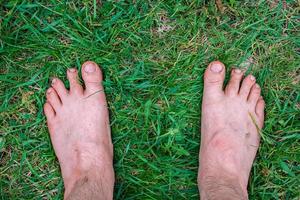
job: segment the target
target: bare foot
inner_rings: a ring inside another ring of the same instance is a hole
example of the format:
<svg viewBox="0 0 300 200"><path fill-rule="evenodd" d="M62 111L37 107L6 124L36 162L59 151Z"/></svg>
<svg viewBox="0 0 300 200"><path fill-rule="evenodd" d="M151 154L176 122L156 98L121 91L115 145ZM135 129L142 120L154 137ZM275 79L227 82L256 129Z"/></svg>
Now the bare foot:
<svg viewBox="0 0 300 200"><path fill-rule="evenodd" d="M243 72L238 69L232 71L230 81L223 92L223 83L225 75L225 67L220 61L213 61L206 70L204 77L204 90L202 106L201 131L200 168L199 166L198 180L201 199L248 199L247 186L249 174L259 145L260 137L259 132L263 125L264 119L264 101L260 95L260 89L259 85L255 83L255 76L249 75L243 79Z"/></svg>
<svg viewBox="0 0 300 200"><path fill-rule="evenodd" d="M52 82L52 86L47 91L47 102L44 106L44 110L46 117L52 143L57 157L59 161L64 182L66 199L89 199L93 198L102 199L112 199L114 182L113 159L113 146L111 141L111 137L107 104L102 84L102 76L100 68L93 62L88 61L83 64L82 69L82 77L84 81L85 89L78 83L78 73L76 69L68 69L67 76L70 83L70 90L68 91L61 80L54 78ZM82 198L77 195L88 195Z"/></svg>

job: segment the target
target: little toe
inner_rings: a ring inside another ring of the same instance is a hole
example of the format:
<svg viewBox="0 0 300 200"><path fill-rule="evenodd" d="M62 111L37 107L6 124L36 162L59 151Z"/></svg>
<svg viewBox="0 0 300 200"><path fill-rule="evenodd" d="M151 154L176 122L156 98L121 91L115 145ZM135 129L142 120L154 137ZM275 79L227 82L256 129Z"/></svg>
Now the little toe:
<svg viewBox="0 0 300 200"><path fill-rule="evenodd" d="M103 91L102 81L103 79L101 70L97 64L91 61L86 61L82 66L82 77L84 81L85 87L85 93L88 95L92 94L96 92Z"/></svg>
<svg viewBox="0 0 300 200"><path fill-rule="evenodd" d="M249 75L243 80L239 93L239 95L246 100L247 100L248 97L251 89L252 87L255 83L255 77L253 75Z"/></svg>
<svg viewBox="0 0 300 200"><path fill-rule="evenodd" d="M264 119L264 114L265 102L261 96L257 102L255 110L256 114L258 118L258 122L261 129L263 127Z"/></svg>
<svg viewBox="0 0 300 200"><path fill-rule="evenodd" d="M55 112L53 108L50 103L46 102L44 105L44 113L48 121L51 121L55 116Z"/></svg>
<svg viewBox="0 0 300 200"><path fill-rule="evenodd" d="M214 61L210 63L206 70L204 74L204 97L203 95L204 100L211 101L209 100L215 99L221 97L223 97L224 93L222 87L223 89L223 84L225 76L225 68L224 64L219 61Z"/></svg>
<svg viewBox="0 0 300 200"><path fill-rule="evenodd" d="M54 89L52 88L50 88L47 90L47 94L46 95L48 103L50 103L55 112L57 112L57 111L61 106L61 102L58 95Z"/></svg>
<svg viewBox="0 0 300 200"><path fill-rule="evenodd" d="M77 70L74 68L72 68L67 70L67 75L70 85L70 93L73 94L81 94L83 93L83 89L79 82L79 79Z"/></svg>
<svg viewBox="0 0 300 200"><path fill-rule="evenodd" d="M249 105L253 105L254 109L256 105L258 100L260 97L261 90L259 85L257 83L253 85L250 91L250 93L248 97L248 102L251 104Z"/></svg>
<svg viewBox="0 0 300 200"><path fill-rule="evenodd" d="M237 95L239 91L241 81L243 76L243 72L239 69L233 69L231 73L231 77L229 82L227 86L226 85L225 94L229 96Z"/></svg>
<svg viewBox="0 0 300 200"><path fill-rule="evenodd" d="M63 101L68 94L68 92L64 85L64 84L61 80L57 78L53 78L51 84L52 88L55 89L55 90L57 93L60 99Z"/></svg>

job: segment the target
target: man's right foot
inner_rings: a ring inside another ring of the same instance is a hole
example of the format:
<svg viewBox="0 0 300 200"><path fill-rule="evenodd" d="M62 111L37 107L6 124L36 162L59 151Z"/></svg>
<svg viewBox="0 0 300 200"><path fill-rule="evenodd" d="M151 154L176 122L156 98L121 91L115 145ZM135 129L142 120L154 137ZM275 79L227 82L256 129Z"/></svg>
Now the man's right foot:
<svg viewBox="0 0 300 200"><path fill-rule="evenodd" d="M84 89L78 82L78 73L76 69L69 69L67 74L70 85L70 90L66 89L62 81L57 78L53 79L52 86L47 91L47 102L44 106L44 111L47 118L47 122L50 135L54 150L59 161L64 182L66 199L113 199L114 178L113 163L113 145L112 145L108 112L106 99L102 83L102 76L100 68L93 62L88 61L83 64L82 69L82 77L85 85Z"/></svg>
<svg viewBox="0 0 300 200"><path fill-rule="evenodd" d="M201 131L200 165L199 169L198 178L201 199L247 199L247 184L252 165L259 145L260 137L260 130L263 126L264 120L264 101L260 94L261 91L259 85L255 83L255 76L249 75L243 79L243 72L238 69L232 70L230 80L224 91L223 85L225 74L225 67L220 61L214 61L207 68L204 75L204 90L202 106Z"/></svg>

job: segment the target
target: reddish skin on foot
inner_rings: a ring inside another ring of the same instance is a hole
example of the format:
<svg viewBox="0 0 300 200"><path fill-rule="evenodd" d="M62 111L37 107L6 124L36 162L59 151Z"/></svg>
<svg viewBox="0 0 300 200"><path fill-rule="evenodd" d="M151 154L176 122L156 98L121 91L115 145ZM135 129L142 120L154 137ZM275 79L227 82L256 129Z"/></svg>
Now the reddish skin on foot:
<svg viewBox="0 0 300 200"><path fill-rule="evenodd" d="M65 188L65 198L68 196L77 182L82 179L90 181L102 185L105 199L112 199L114 180L113 161L113 146L111 141L111 137L107 104L102 84L102 74L100 68L93 62L88 61L83 64L82 69L82 77L84 81L85 89L78 83L78 74L76 69L68 69L67 76L70 83L70 90L66 89L62 81L57 78L53 79L51 87L47 90L47 102L44 106L44 110L46 117L52 143L57 157L59 161L64 182Z"/></svg>
<svg viewBox="0 0 300 200"><path fill-rule="evenodd" d="M70 84L70 91L66 90L63 84L59 79L55 78L51 87L47 92L47 102L44 107L52 143L60 164L65 186L65 198L69 195L77 181L86 178L91 181L100 182L101 190L107 193L102 195L106 199L111 199L113 190L114 178L112 163L113 151L110 132L107 105L101 83L102 79L100 68L94 62L85 62L83 66L82 76L84 80L85 90L77 81L78 77L76 69L68 69L68 77ZM201 198L206 199L212 194L207 193L206 178L213 177L220 178L224 177L236 180L244 195L247 195L247 184L250 171L259 143L259 136L258 129L262 129L264 118L264 102L260 94L260 89L251 75L247 76L240 85L243 75L238 69L232 72L231 79L224 92L222 88L225 74L225 66L217 61L210 64L204 75L204 91L202 109L200 164L198 181L201 191Z"/></svg>
<svg viewBox="0 0 300 200"><path fill-rule="evenodd" d="M202 106L201 131L200 165L199 168L198 181L202 199L210 199L210 194L208 191L206 180L210 180L214 177L218 180L227 178L230 180L236 180L244 196L247 197L247 186L249 174L259 145L260 137L259 130L263 127L264 119L264 108L265 104L263 99L260 95L260 89L259 85L255 83L255 76L249 75L243 79L243 72L238 69L232 70L230 80L224 91L223 85L225 74L225 67L220 61L214 61L207 68L204 75L204 90Z"/></svg>

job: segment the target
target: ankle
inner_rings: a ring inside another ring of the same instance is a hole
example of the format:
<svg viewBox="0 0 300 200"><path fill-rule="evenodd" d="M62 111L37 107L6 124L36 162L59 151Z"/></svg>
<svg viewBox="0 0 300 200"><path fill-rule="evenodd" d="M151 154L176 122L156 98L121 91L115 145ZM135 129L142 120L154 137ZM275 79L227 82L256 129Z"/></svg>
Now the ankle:
<svg viewBox="0 0 300 200"><path fill-rule="evenodd" d="M66 186L65 189L64 198L65 200L86 199L97 199L100 197L104 200L109 200L113 199L114 179L114 173L112 173L108 175L103 173L101 177L100 174L87 174L83 175L76 180L74 179L71 185Z"/></svg>
<svg viewBox="0 0 300 200"><path fill-rule="evenodd" d="M115 180L113 168L109 168L101 169L98 168L93 170L87 171L80 171L74 172L72 176L67 179L64 178L64 183L65 191L64 193L65 199L74 199L72 198L66 198L72 196L71 194L74 194L74 191L77 191L81 189L79 188L87 188L83 190L88 190L91 188L95 188L93 189L101 192L99 193L104 193L109 194L110 197L113 192L113 188ZM106 199L112 199L110 198L103 198Z"/></svg>
<svg viewBox="0 0 300 200"><path fill-rule="evenodd" d="M200 194L202 200L211 199L211 200L218 199L224 199L241 200L248 199L247 188L247 184L244 184L240 177L230 174L225 174L227 173L220 174L220 172L213 173L209 172L204 174L200 171L199 175L198 176L198 182Z"/></svg>
<svg viewBox="0 0 300 200"><path fill-rule="evenodd" d="M84 182L89 179L89 174L86 172L84 172L79 170L75 170L69 175L71 176L63 176L64 185L65 191L65 196L69 196L68 195L73 189L75 185L79 182Z"/></svg>

